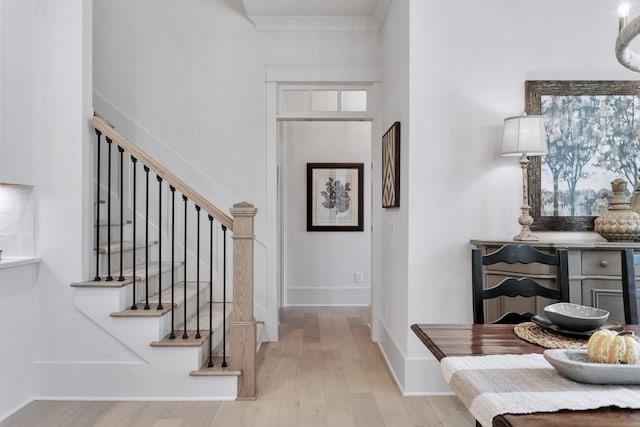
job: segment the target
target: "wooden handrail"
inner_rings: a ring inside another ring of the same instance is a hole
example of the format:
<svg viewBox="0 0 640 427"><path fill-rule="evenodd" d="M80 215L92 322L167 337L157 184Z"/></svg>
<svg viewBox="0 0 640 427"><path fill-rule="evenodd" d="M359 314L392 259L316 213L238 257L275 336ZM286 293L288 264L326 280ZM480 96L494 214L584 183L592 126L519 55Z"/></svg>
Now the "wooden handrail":
<svg viewBox="0 0 640 427"><path fill-rule="evenodd" d="M94 128L110 139L152 170L159 176L163 178L167 183L175 188L219 222L233 232L233 219L208 201L198 193L168 170L150 157L133 144L129 142L101 117L94 116L92 120Z"/></svg>

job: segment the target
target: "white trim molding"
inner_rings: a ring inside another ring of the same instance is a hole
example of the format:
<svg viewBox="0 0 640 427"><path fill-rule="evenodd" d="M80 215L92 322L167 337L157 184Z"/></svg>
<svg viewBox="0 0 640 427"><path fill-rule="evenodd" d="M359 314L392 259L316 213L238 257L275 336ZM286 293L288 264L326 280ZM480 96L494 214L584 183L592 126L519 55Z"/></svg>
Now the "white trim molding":
<svg viewBox="0 0 640 427"><path fill-rule="evenodd" d="M253 0L241 0L245 15L258 31L289 31L293 32L326 31L344 31L377 32L381 29L387 14L391 0L382 0L354 1L346 0L331 2L324 0L281 0L275 1Z"/></svg>
<svg viewBox="0 0 640 427"><path fill-rule="evenodd" d="M339 286L330 287L292 287L286 288L285 298L285 306L332 306L336 305L347 306L367 306L370 304L371 288L368 286Z"/></svg>
<svg viewBox="0 0 640 427"><path fill-rule="evenodd" d="M330 83L334 82L347 83L369 83L380 82L382 78L382 72L380 67L376 66L349 67L313 66L289 66L265 65L265 82L289 83L302 82L306 83L315 82Z"/></svg>
<svg viewBox="0 0 640 427"><path fill-rule="evenodd" d="M275 32L279 31L296 32L376 32L380 30L378 24L373 16L254 16L247 15L248 19L252 22L257 31L264 32Z"/></svg>

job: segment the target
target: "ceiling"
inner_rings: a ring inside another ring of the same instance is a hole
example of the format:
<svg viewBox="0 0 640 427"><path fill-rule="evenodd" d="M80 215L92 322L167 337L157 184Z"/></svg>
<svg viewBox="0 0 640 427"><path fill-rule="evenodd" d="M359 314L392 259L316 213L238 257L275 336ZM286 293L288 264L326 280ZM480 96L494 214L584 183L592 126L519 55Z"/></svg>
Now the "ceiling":
<svg viewBox="0 0 640 427"><path fill-rule="evenodd" d="M390 0L242 0L247 16L259 31L378 31L384 21Z"/></svg>

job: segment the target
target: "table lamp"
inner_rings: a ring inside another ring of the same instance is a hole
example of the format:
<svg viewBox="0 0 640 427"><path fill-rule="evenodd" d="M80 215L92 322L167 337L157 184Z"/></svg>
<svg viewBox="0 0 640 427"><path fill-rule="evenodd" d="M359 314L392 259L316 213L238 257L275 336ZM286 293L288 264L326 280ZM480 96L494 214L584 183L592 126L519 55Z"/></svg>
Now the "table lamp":
<svg viewBox="0 0 640 427"><path fill-rule="evenodd" d="M543 117L539 115L523 115L505 118L504 122L501 155L506 156L520 156L520 162L522 173L523 202L521 208L521 212L518 221L521 226L521 232L512 239L516 241L537 241L538 237L532 234L530 228L533 223L533 218L529 215L530 207L528 201L528 186L527 171L529 162L528 156L544 155L548 153L545 134Z"/></svg>

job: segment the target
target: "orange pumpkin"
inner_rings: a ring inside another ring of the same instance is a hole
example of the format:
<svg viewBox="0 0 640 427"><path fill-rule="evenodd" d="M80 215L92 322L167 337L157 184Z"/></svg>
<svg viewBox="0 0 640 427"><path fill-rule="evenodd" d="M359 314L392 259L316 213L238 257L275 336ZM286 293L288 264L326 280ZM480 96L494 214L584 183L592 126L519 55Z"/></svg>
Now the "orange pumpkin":
<svg viewBox="0 0 640 427"><path fill-rule="evenodd" d="M640 362L640 340L631 332L624 332L618 333L608 330L602 330L595 332L590 338L587 345L587 351L591 360L598 363L621 364L635 364Z"/></svg>

